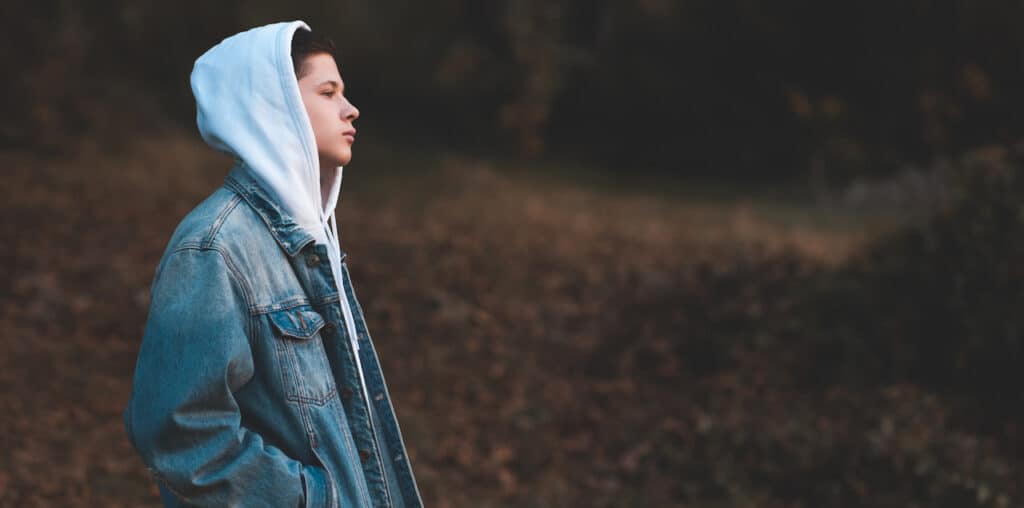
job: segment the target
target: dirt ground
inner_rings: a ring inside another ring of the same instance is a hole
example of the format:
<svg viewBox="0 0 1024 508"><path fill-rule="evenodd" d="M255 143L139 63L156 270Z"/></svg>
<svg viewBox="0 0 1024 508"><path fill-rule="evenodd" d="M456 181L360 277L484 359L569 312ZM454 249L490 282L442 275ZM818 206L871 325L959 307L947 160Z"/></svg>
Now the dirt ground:
<svg viewBox="0 0 1024 508"><path fill-rule="evenodd" d="M374 160L359 160L348 173L339 211L340 234L382 362L425 502L431 507L848 506L1020 506L1024 476L1021 458L988 433L966 424L955 403L915 385L856 387L817 382L802 348L815 334L802 328L798 310L803 288L826 273L865 238L866 232L795 227L769 217L758 203L697 203L528 180L470 159L446 158L427 174L359 187L359 171L373 171ZM0 506L159 506L156 490L126 438L121 420L148 305L148 290L155 265L177 221L221 182L231 163L189 136L167 134L113 152L84 144L72 157L2 152L0 283L0 413L4 418L0 441Z"/></svg>

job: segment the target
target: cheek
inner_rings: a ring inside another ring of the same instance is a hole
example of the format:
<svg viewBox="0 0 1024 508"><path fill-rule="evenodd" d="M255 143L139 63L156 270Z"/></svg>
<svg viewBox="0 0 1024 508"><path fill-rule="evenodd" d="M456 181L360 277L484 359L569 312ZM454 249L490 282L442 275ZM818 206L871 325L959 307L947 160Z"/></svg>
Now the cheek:
<svg viewBox="0 0 1024 508"><path fill-rule="evenodd" d="M321 111L313 114L310 119L315 133L318 139L326 139L329 135L331 128L331 123L329 117Z"/></svg>

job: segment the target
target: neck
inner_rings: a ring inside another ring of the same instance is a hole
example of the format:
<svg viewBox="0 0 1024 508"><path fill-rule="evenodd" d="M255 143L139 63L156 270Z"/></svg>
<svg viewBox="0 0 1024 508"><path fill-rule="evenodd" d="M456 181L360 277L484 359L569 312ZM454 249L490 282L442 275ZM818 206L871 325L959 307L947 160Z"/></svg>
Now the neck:
<svg viewBox="0 0 1024 508"><path fill-rule="evenodd" d="M337 175L338 168L333 166L326 166L321 163L320 174L320 180L321 202L322 206L326 206L335 176Z"/></svg>

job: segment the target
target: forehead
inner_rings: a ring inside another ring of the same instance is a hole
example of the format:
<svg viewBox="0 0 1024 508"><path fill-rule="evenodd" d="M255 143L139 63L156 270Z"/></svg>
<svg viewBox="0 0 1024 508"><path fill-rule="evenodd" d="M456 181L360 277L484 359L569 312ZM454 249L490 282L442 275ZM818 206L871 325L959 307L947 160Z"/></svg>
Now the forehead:
<svg viewBox="0 0 1024 508"><path fill-rule="evenodd" d="M319 53L308 56L304 61L302 67L304 75L299 81L312 81L319 83L325 80L333 80L341 82L340 74L336 62L332 56L324 53Z"/></svg>

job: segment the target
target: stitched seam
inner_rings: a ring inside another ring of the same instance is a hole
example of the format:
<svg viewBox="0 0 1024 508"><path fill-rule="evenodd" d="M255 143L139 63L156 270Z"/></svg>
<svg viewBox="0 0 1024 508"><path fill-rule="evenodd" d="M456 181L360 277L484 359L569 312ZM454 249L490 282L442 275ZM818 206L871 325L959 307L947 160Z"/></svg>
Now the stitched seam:
<svg viewBox="0 0 1024 508"><path fill-rule="evenodd" d="M301 296L296 296L272 304L264 305L258 305L252 310L257 314L265 314L294 309L299 307L312 306L308 298Z"/></svg>
<svg viewBox="0 0 1024 508"><path fill-rule="evenodd" d="M286 397L290 400L294 397L303 397L306 392L305 384L302 379L293 346L286 343L286 355L291 368L291 376L294 387L294 392Z"/></svg>
<svg viewBox="0 0 1024 508"><path fill-rule="evenodd" d="M379 439L383 439L383 435L381 438L375 439L372 442L375 454L377 457L382 481L384 485L384 490L386 503L388 506L392 506L393 502L390 491L388 477L382 455L380 452L380 448L378 444ZM377 432L376 430L371 423L371 430L376 436ZM368 403L367 407L368 411L372 411ZM395 488L399 488L401 487L396 485Z"/></svg>
<svg viewBox="0 0 1024 508"><path fill-rule="evenodd" d="M339 403L335 406L335 411L341 415L346 423L346 430L340 438L348 454L347 457L359 460L359 456L356 450L357 446L354 441L354 437L351 431L350 419L344 412L344 407L339 398ZM368 485L365 481L358 484L359 491L363 496L368 505L372 507L371 497L368 490Z"/></svg>
<svg viewBox="0 0 1024 508"><path fill-rule="evenodd" d="M242 186L242 184L230 179L225 183L237 195L242 197L253 211L254 210L265 224L267 228L272 230L275 227L275 223L268 217L264 211L254 204L251 195L251 191ZM275 241L281 241L275 237Z"/></svg>
<svg viewBox="0 0 1024 508"><path fill-rule="evenodd" d="M332 388L327 394L320 398L314 398L299 394L290 394L286 396L287 400L294 402L298 402L308 404L312 404L318 406L323 406L332 399L337 392L337 388Z"/></svg>
<svg viewBox="0 0 1024 508"><path fill-rule="evenodd" d="M204 247L191 243L184 244L174 249L169 255L173 255L185 251L196 251L200 252L213 251L217 252L224 261L229 273L230 278L238 285L246 305L246 310L251 313L253 312L252 293L236 265L225 250L218 246Z"/></svg>
<svg viewBox="0 0 1024 508"><path fill-rule="evenodd" d="M244 201L264 223L270 232L275 241L289 256L293 256L315 240L312 236L304 235L302 243L288 242L289 247L285 248L285 240L276 235L277 223L269 217L265 211L254 202L253 197L256 193L255 189L249 189L242 183L229 178L224 184ZM282 219L280 224L294 224L294 221L286 221ZM270 201L266 195L260 195L265 200ZM257 186L254 182L252 185Z"/></svg>
<svg viewBox="0 0 1024 508"><path fill-rule="evenodd" d="M321 307L341 301L337 293L332 293L323 298L312 299L302 296L295 296L272 304L262 305L256 305L251 309L253 313L258 315L293 309L299 307L307 306L312 307Z"/></svg>
<svg viewBox="0 0 1024 508"><path fill-rule="evenodd" d="M246 328L245 332L250 347L253 347L253 332L254 328L251 324L253 315L252 308L253 306L251 292L241 275L241 273L226 252L219 247L215 246L208 248L203 248L190 243L177 248L170 254L173 255L185 251L189 251L206 252L210 251L217 252L225 263L228 270L229 277L239 290L245 303L248 316L246 320Z"/></svg>
<svg viewBox="0 0 1024 508"><path fill-rule="evenodd" d="M316 451L315 434L313 427L312 418L308 413L308 409L301 405L299 409L300 416L303 422L304 428L311 451L324 468L327 477L326 482L328 484L332 482L332 474L328 465L322 461ZM328 497L330 494L330 486L328 486ZM331 504L329 500L327 504Z"/></svg>
<svg viewBox="0 0 1024 508"><path fill-rule="evenodd" d="M330 388L324 396L320 398L318 405L322 406L334 396L337 392L337 387L335 381L334 383L333 375L327 361L327 356L326 347L323 342L323 337L320 335L316 348L319 353L319 359L322 371L328 374L326 378Z"/></svg>
<svg viewBox="0 0 1024 508"><path fill-rule="evenodd" d="M258 322L256 316L250 312L249 315L249 319L247 319L247 328L246 332L250 338L250 348L255 349L252 338L257 334L255 333L258 328Z"/></svg>
<svg viewBox="0 0 1024 508"><path fill-rule="evenodd" d="M321 334L318 341L318 349L320 353L319 358L322 372L327 373L326 379L330 387L330 389L323 399L325 403L333 394L337 392L336 380L335 380L327 358L326 346L324 343L322 334Z"/></svg>
<svg viewBox="0 0 1024 508"><path fill-rule="evenodd" d="M338 487L334 478L334 474L331 470L331 468L316 449L317 448L312 448L313 454L327 473L328 480L327 481L329 485L328 490L330 494L327 501L327 505L333 508L338 506Z"/></svg>
<svg viewBox="0 0 1024 508"><path fill-rule="evenodd" d="M357 456L354 446L356 446L351 441L351 431L342 433L347 435L341 435L341 440L346 450L349 454L348 457L353 457ZM343 411L343 405L341 404L339 398L339 404L333 405L335 412L339 414L339 423L343 418L346 423L346 427L349 427L348 422L348 418Z"/></svg>
<svg viewBox="0 0 1024 508"><path fill-rule="evenodd" d="M290 401L322 406L337 394L337 388L335 384L331 382L329 391L322 396L316 397L306 395L310 392L306 389L306 384L301 373L298 363L298 354L295 350L295 345L288 342L283 343L284 350L281 352L287 357L287 361L291 368L290 377L294 380L292 384L284 383L286 399ZM320 352L325 351L321 345Z"/></svg>
<svg viewBox="0 0 1024 508"><path fill-rule="evenodd" d="M248 286L247 282L242 276L241 272L230 256L223 249L215 247L213 250L215 250L221 255L229 269L233 279L239 285L246 303L247 308L251 314L254 303L253 292Z"/></svg>
<svg viewBox="0 0 1024 508"><path fill-rule="evenodd" d="M288 381L286 372L287 368L286 365L287 359L286 357L287 353L286 344L278 342L274 346L278 363L278 372L282 389L285 394L286 399L290 400L290 394L288 393L290 389L290 385Z"/></svg>
<svg viewBox="0 0 1024 508"><path fill-rule="evenodd" d="M215 219L207 235L201 245L204 248L208 248L212 246L214 240L228 216L237 206L241 199L236 193L227 203Z"/></svg>

